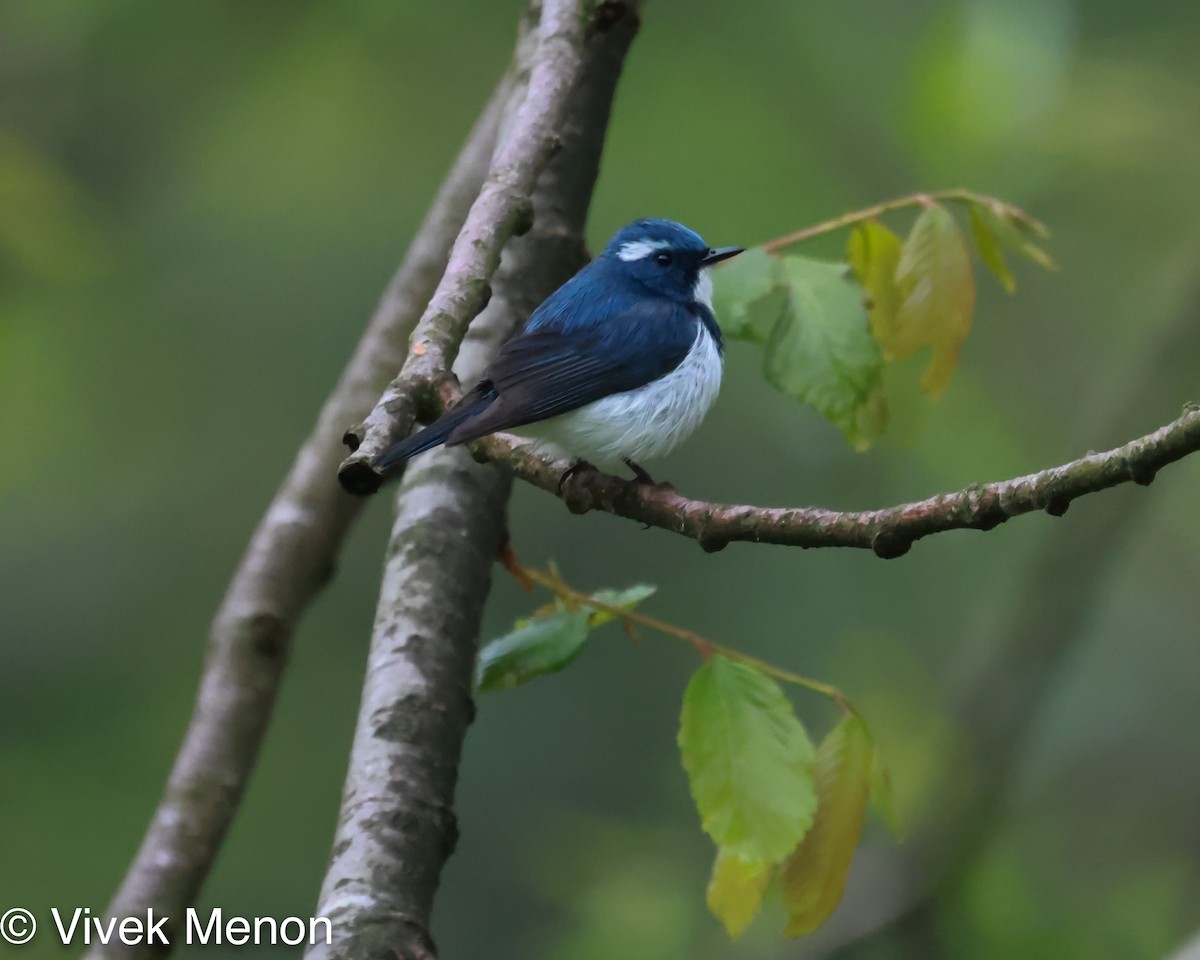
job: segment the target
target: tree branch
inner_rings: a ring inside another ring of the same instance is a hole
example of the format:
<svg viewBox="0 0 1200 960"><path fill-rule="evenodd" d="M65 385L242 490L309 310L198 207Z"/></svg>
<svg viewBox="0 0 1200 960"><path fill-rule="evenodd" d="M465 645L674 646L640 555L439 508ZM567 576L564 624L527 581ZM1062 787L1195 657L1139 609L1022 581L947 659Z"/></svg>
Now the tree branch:
<svg viewBox="0 0 1200 960"><path fill-rule="evenodd" d="M441 449L421 458L403 477L375 623L364 688L330 865L323 884L317 914L332 919L335 943L311 947L307 960L430 958L436 953L427 926L441 870L454 845L457 834L452 802L462 742L473 712L472 677L481 616L493 564L504 537L504 508L511 485L510 475L492 466L478 466L463 449ZM561 132L562 149L536 183L533 230L507 247L495 283L496 295L472 326L458 359L457 372L464 378L478 376L503 339L548 295L587 260L582 234L620 65L637 26L633 8L607 6L590 24Z"/></svg>
<svg viewBox="0 0 1200 960"><path fill-rule="evenodd" d="M542 0L542 11L536 32L537 54L529 73L528 92L498 148L487 179L455 243L445 275L418 324L407 360L363 424L347 433L344 440L355 451L341 466L338 476L344 488L353 493L374 493L385 479L369 464L372 458L409 431L418 413L427 412L436 401L435 388L445 380L470 321L484 308L491 294L489 283L506 241L530 228L532 211L531 196L538 177L560 143L559 134L569 93L579 73L585 29L590 21L591 0ZM603 2L596 9L596 15L606 22L625 8L621 3Z"/></svg>
<svg viewBox="0 0 1200 960"><path fill-rule="evenodd" d="M440 450L408 470L397 494L397 513L387 553L362 698L330 866L322 886L317 915L331 919L333 942L310 947L307 958L374 958L427 960L436 954L427 927L440 872L458 837L452 802L462 744L473 710L471 679L480 620L497 551L504 539L504 513L512 481L495 469L473 463L461 450Z"/></svg>
<svg viewBox="0 0 1200 960"><path fill-rule="evenodd" d="M144 916L149 908L181 924L185 908L194 902L239 805L265 732L297 622L308 604L330 576L337 551L362 503L344 494L331 479L343 452L337 439L344 426L362 416L404 357L406 338L442 273L453 241L485 176L503 106L510 94L511 82L505 79L480 118L409 247L342 376L322 408L313 429L255 531L211 626L206 660L193 714L162 796L136 856L107 911L107 917ZM118 943L92 946L88 960L163 956L170 949L152 945L128 946Z"/></svg>
<svg viewBox="0 0 1200 960"><path fill-rule="evenodd" d="M989 530L1011 518L1041 510L1058 517L1079 497L1131 481L1148 486L1160 469L1200 449L1200 407L1189 403L1180 418L1153 432L1104 453L1091 453L1067 464L1009 480L971 486L963 490L878 510L847 512L811 507L774 508L716 503L683 497L668 484L644 485L592 470L578 473L560 490L559 480L571 464L533 455L527 443L508 435L494 435L472 445L482 459L505 463L518 478L562 497L573 512L603 511L695 539L707 551L716 551L736 540L805 547L848 547L872 550L886 560L904 555L917 539L953 529Z"/></svg>

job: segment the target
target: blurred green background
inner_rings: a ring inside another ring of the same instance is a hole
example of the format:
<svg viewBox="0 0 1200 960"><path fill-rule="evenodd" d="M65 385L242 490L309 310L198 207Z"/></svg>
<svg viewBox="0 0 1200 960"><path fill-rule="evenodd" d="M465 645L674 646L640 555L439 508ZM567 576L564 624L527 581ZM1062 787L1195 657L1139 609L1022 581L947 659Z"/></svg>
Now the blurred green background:
<svg viewBox="0 0 1200 960"><path fill-rule="evenodd" d="M105 906L141 837L190 711L208 621L247 539L511 49L519 0L447 4L294 0L5 0L0 18L0 907ZM661 585L648 610L787 667L840 684L863 709L881 740L911 830L899 848L875 824L825 941L784 943L778 910L731 946L702 903L712 849L699 829L674 747L679 701L695 655L666 638L633 647L614 629L566 673L481 700L459 782L462 839L445 875L434 927L445 958L800 957L1161 958L1200 925L1199 459L1166 470L1149 490L1126 487L1078 502L1063 519L1029 516L988 533L943 534L890 563L862 553L735 546L708 557L691 542L605 516L574 517L541 492L516 491L514 543L526 563L554 557L579 586ZM674 216L716 244L751 243L911 190L965 185L1019 203L1052 224L1060 274L1020 264L1015 297L981 275L977 323L952 386L933 408L899 391L892 432L873 452L855 455L830 425L763 385L753 346L732 345L722 399L695 439L658 470L692 496L865 508L1035 470L1152 430L1200 395L1200 59L1200 8L1190 2L1103 0L820 0L747 4L652 0L619 92L588 238L595 244L638 215ZM259 769L203 901L242 915L308 915L314 905L333 830L389 517L388 498L377 498L355 529L334 582L304 622ZM495 635L536 602L498 576L484 634ZM835 718L821 699L795 700L815 736ZM905 922L871 933L873 915L914 902ZM45 933L20 957L62 956ZM844 234L803 251L838 256Z"/></svg>

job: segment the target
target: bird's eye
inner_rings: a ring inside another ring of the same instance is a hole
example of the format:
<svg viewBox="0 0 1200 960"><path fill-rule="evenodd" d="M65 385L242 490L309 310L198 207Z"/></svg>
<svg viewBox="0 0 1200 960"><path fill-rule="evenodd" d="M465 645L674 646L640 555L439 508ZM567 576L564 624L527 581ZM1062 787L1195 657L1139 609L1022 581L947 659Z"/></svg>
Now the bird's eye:
<svg viewBox="0 0 1200 960"><path fill-rule="evenodd" d="M673 259L670 253L664 252L659 252L654 257L654 261L659 265L664 267L670 265Z"/></svg>

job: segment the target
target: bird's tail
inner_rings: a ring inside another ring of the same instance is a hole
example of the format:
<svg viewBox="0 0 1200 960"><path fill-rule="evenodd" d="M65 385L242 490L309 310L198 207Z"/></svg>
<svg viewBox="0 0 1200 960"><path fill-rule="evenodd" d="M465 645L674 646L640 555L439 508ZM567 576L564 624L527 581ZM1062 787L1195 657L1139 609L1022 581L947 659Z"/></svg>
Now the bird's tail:
<svg viewBox="0 0 1200 960"><path fill-rule="evenodd" d="M416 433L391 445L373 459L372 465L378 472L385 474L415 455L445 443L450 433L461 424L487 409L495 398L495 394L489 391L485 393L473 392L435 421Z"/></svg>

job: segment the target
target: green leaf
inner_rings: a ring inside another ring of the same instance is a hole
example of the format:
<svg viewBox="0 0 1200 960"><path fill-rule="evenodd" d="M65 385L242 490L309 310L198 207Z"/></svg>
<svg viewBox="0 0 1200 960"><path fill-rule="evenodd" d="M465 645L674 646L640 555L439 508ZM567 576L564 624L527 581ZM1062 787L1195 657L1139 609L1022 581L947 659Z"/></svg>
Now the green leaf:
<svg viewBox="0 0 1200 960"><path fill-rule="evenodd" d="M969 212L974 239L981 258L990 271L997 277L1007 292L1012 293L1015 289L1015 279L1009 268L999 239L989 224L981 208L976 205L971 205Z"/></svg>
<svg viewBox="0 0 1200 960"><path fill-rule="evenodd" d="M731 338L763 340L778 314L780 298L779 294L778 261L759 248L753 248L713 270L713 312L724 333Z"/></svg>
<svg viewBox="0 0 1200 960"><path fill-rule="evenodd" d="M518 622L512 632L487 644L479 653L476 671L476 684L480 692L510 689L539 676L558 671L570 664L581 652L587 638L590 613L584 610L573 612L560 608L555 614L544 618Z"/></svg>
<svg viewBox="0 0 1200 960"><path fill-rule="evenodd" d="M864 819L874 752L873 740L864 723L858 717L845 717L828 735L817 750L815 768L818 808L812 828L784 864L781 874L783 898L789 916L784 936L799 937L812 933L829 917L841 899L849 869L860 838Z"/></svg>
<svg viewBox="0 0 1200 960"><path fill-rule="evenodd" d="M1001 243L1018 254L1048 270L1058 270L1058 265L1047 252L1034 242L1033 237L1045 238L1047 234L1044 226L1007 208L996 208L992 206L976 204L972 206L972 214L982 220Z"/></svg>
<svg viewBox="0 0 1200 960"><path fill-rule="evenodd" d="M598 591L591 595L595 600L624 609L631 609L655 593L657 588L651 585L638 584L622 590L615 590L607 589ZM615 614L601 610L591 610L588 624L591 629L601 626L618 618Z"/></svg>
<svg viewBox="0 0 1200 960"><path fill-rule="evenodd" d="M792 850L808 830L817 806L811 770L813 747L778 684L757 669L714 655L695 673L685 693L679 737L682 759L705 832L729 855L751 865L764 865L780 860Z"/></svg>
<svg viewBox="0 0 1200 960"><path fill-rule="evenodd" d="M476 669L476 686L481 693L515 687L541 675L559 671L571 663L582 651L589 631L619 618L618 614L605 610L590 609L583 605L569 607L559 600L536 611L532 619L519 620L511 633L489 643L480 651ZM656 592L656 586L638 584L622 590L605 589L592 594L592 598L607 605L629 610Z"/></svg>
<svg viewBox="0 0 1200 960"><path fill-rule="evenodd" d="M886 407L881 388L883 362L879 345L871 336L861 288L854 282L846 265L788 255L779 262L788 295L782 311L771 330L764 357L765 378L773 385L818 410L841 430L852 444L861 450L879 435L886 420Z"/></svg>
<svg viewBox="0 0 1200 960"><path fill-rule="evenodd" d="M935 399L944 391L958 362L960 348L970 328L975 304L975 289L968 248L956 221L944 207L934 204L925 208L916 220L904 245L896 275L904 298L890 347L895 359L904 359L926 344L932 348L931 359L922 377L921 388Z"/></svg>
<svg viewBox="0 0 1200 960"><path fill-rule="evenodd" d="M724 850L718 850L707 891L707 904L712 912L723 924L730 938L737 938L749 925L760 910L764 894L773 872L774 867L746 863Z"/></svg>
<svg viewBox="0 0 1200 960"><path fill-rule="evenodd" d="M889 345L893 336L902 299L896 276L902 248L902 241L897 235L876 220L869 220L853 230L848 243L847 257L867 295L867 308L872 335L882 345L885 359L891 359Z"/></svg>

